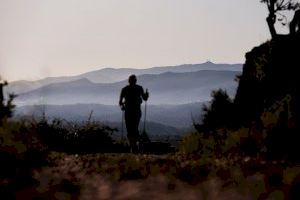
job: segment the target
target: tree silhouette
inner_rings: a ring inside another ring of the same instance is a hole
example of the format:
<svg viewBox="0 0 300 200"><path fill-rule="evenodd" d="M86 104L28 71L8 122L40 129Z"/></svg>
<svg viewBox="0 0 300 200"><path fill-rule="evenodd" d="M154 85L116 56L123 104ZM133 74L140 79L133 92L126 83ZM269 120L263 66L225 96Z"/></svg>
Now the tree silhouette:
<svg viewBox="0 0 300 200"><path fill-rule="evenodd" d="M203 115L202 124L195 124L195 128L200 132L204 131L209 131L217 129L223 127L230 127L232 123L233 105L232 101L228 95L227 92L221 89L219 89L211 92L212 99L209 105L204 105L202 111L203 109Z"/></svg>
<svg viewBox="0 0 300 200"><path fill-rule="evenodd" d="M15 99L16 95L14 94L10 94L9 93L8 98L5 102L5 100L3 92L3 88L8 85L7 81L2 81L0 78L0 125L3 123L1 122L7 118L12 117L13 110L15 107L14 103L13 105L13 100Z"/></svg>
<svg viewBox="0 0 300 200"><path fill-rule="evenodd" d="M290 24L287 21L286 14L285 16L284 11L295 11L300 8L300 4L299 0L261 0L261 2L266 4L268 8L269 14L267 18L266 19L272 38L276 37L278 35L276 30L275 25L277 21L284 25L284 26ZM295 14L294 18L297 17Z"/></svg>
<svg viewBox="0 0 300 200"><path fill-rule="evenodd" d="M296 10L293 18L290 24L290 34L293 35L297 33L299 34L300 32L300 9Z"/></svg>

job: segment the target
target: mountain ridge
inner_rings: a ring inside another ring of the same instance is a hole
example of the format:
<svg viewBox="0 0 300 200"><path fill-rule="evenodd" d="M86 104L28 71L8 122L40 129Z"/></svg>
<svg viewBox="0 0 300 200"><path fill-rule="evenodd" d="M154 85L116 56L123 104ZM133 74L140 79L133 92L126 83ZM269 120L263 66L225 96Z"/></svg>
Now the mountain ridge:
<svg viewBox="0 0 300 200"><path fill-rule="evenodd" d="M111 83L116 82L127 79L130 74L142 75L143 74L158 74L166 72L190 72L202 70L216 70L237 71L242 72L242 64L217 64L210 62L199 64L185 64L173 66L158 67L154 67L142 69L126 68L105 68L88 72L73 76L48 77L46 78L34 81L30 81L24 80L14 81L10 83L6 90L14 93L18 94L30 91L44 86L49 84L67 82L77 80L83 78L88 78L90 81L98 83Z"/></svg>
<svg viewBox="0 0 300 200"><path fill-rule="evenodd" d="M207 101L210 97L211 90L222 88L228 90L229 94L233 95L238 84L233 80L238 74L238 72L230 71L201 70L196 72L189 72L179 73L169 72L158 74L146 74L138 76L138 84L142 85L144 88L148 88L150 92L150 102L154 104L180 104L189 103L197 101ZM29 104L56 104L97 103L110 105L114 105L118 100L120 90L129 83L125 80L113 83L94 83L86 78L82 79L63 83L53 83L29 92L20 94L16 99L16 103L20 105Z"/></svg>

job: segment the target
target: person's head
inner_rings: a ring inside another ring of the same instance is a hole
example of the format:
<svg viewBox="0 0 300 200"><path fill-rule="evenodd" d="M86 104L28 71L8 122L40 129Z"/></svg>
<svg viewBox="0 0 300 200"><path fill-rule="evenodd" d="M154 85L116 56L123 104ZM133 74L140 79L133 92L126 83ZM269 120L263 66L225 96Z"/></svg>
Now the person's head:
<svg viewBox="0 0 300 200"><path fill-rule="evenodd" d="M6 86L8 84L7 81L6 81L3 79L2 78L0 75L0 85L2 86Z"/></svg>
<svg viewBox="0 0 300 200"><path fill-rule="evenodd" d="M135 85L137 81L137 79L135 75L133 74L134 75L130 75L128 81L130 85Z"/></svg>
<svg viewBox="0 0 300 200"><path fill-rule="evenodd" d="M7 81L0 80L0 83L1 87L8 85Z"/></svg>

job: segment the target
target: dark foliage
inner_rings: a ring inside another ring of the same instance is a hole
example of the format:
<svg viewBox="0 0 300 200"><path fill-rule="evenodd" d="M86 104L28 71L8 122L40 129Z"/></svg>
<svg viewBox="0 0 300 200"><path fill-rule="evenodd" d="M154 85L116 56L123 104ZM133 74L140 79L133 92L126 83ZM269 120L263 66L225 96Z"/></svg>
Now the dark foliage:
<svg viewBox="0 0 300 200"><path fill-rule="evenodd" d="M37 129L41 136L42 140L50 149L72 153L84 153L107 152L113 152L115 147L111 136L115 129L100 124L95 122L90 123L88 122L78 123L74 123L65 121L58 119L54 119L51 123L44 119L43 119L37 123Z"/></svg>
<svg viewBox="0 0 300 200"><path fill-rule="evenodd" d="M16 96L15 94L10 94L9 93L8 98L5 102L5 100L3 92L3 87L7 86L8 84L5 80L4 83L0 83L0 125L2 125L3 121L7 120L8 118L12 117L13 111L13 109L15 108L15 104L14 106L13 101ZM1 82L1 78L0 80Z"/></svg>
<svg viewBox="0 0 300 200"><path fill-rule="evenodd" d="M282 36L253 49L252 51L246 54L246 60L235 99L235 104L240 124L252 128L251 125L254 121L257 126L255 128L266 133L266 145L269 156L276 158L290 155L294 160L299 149L296 141L299 137L299 110L299 90L300 80L297 73L300 62L298 55L300 44L300 39L296 36Z"/></svg>
<svg viewBox="0 0 300 200"><path fill-rule="evenodd" d="M31 169L34 167L38 167L43 166L47 164L46 158L47 152L47 147L42 145L35 125L27 121L14 122L12 121L4 121L0 129L0 158L1 162L0 169L0 194L1 198L6 199L15 199L15 191L25 186L27 187L35 184L31 174Z"/></svg>
<svg viewBox="0 0 300 200"><path fill-rule="evenodd" d="M220 90L213 91L211 95L212 97L212 101L211 101L209 106L205 105L204 104L203 111L203 117L202 124L196 124L196 127L199 132L205 132L217 129L219 128L230 127L233 125L233 117L230 116L233 110L233 105L232 101L228 95L226 91L219 89Z"/></svg>
<svg viewBox="0 0 300 200"><path fill-rule="evenodd" d="M204 152L200 149L212 146L211 152L217 156L235 153L242 155L256 156L260 155L270 159L287 159L291 161L299 161L300 157L297 152L299 152L300 148L298 143L299 139L300 123L300 108L299 104L300 96L300 80L297 73L300 62L298 54L300 50L300 37L296 35L287 35L285 36L279 36L259 46L254 48L246 54L246 61L243 67L243 72L239 79L239 83L236 95L233 101L228 97L225 91L220 90L212 92L212 99L209 106L205 106L202 124L194 124L200 135L194 134L190 135L184 142L184 145L190 146L182 148L198 152Z"/></svg>

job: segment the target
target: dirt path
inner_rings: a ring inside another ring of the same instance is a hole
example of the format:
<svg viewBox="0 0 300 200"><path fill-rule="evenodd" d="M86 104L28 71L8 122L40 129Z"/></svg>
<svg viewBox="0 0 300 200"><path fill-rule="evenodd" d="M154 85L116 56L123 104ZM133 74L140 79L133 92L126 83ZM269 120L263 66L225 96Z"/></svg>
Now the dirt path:
<svg viewBox="0 0 300 200"><path fill-rule="evenodd" d="M113 154L71 155L53 152L48 156L49 166L38 168L32 170L32 176L35 181L34 185L17 193L17 199L31 199L35 198L46 199L91 199L95 200L106 199L141 199L145 200L156 199L215 199L257 199L259 195L263 194L266 189L266 185L264 182L264 175L260 173L256 173L245 177L238 168L234 168L218 172L222 174L206 174L207 168L199 167L193 164L193 160L188 161L184 161L174 155L162 155L164 156L150 155ZM277 196L284 195L283 192L277 191ZM227 171L229 176L225 179ZM266 196L270 197L271 193Z"/></svg>

